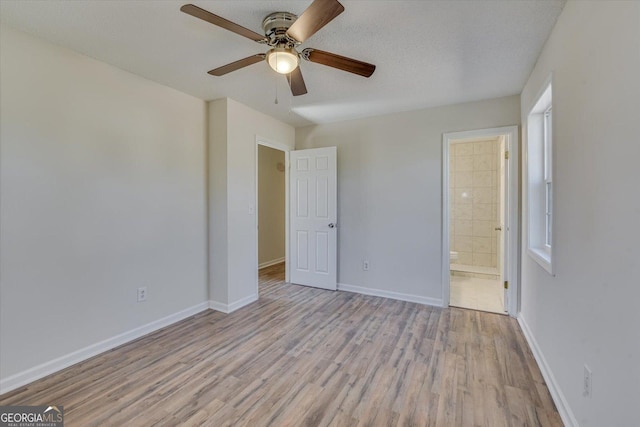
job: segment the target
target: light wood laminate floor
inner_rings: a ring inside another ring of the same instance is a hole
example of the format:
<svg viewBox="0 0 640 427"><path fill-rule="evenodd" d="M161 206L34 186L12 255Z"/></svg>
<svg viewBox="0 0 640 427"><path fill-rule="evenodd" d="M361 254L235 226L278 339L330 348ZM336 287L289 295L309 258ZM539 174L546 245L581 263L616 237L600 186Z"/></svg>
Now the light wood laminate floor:
<svg viewBox="0 0 640 427"><path fill-rule="evenodd" d="M460 309L446 309L344 292L334 292L283 283L282 264L261 271L260 300L229 315L209 310L0 397L0 405L34 404L57 404L65 406L65 426L267 426L562 426L543 379L516 321L507 316Z"/></svg>

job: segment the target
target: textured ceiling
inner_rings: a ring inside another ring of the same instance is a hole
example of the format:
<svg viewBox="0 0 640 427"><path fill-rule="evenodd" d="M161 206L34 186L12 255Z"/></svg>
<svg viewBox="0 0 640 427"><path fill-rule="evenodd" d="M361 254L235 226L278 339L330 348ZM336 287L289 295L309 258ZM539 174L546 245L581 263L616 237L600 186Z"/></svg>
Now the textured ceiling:
<svg viewBox="0 0 640 427"><path fill-rule="evenodd" d="M302 60L301 67L309 94L293 98L283 76L275 74L264 61L222 77L209 76L208 70L266 50L264 46L183 13L178 9L188 1L106 0L47 1L0 0L0 17L2 22L99 60L205 100L229 97L295 126L341 120L519 94L564 4L564 0L474 1L365 1L341 0L346 11L300 46L320 49L376 64L376 72L369 79ZM260 33L262 19L272 11L286 11L301 14L312 1L216 1L190 0L196 5ZM274 104L277 89L279 103Z"/></svg>

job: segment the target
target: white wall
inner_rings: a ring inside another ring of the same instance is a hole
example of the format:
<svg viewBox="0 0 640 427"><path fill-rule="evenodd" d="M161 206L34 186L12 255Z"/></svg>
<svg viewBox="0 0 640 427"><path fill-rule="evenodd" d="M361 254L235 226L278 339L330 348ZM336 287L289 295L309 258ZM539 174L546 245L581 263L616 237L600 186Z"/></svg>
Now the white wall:
<svg viewBox="0 0 640 427"><path fill-rule="evenodd" d="M215 112L221 107L226 111L226 142L210 135L209 144L210 153L209 160L212 166L217 153L224 151L218 146L226 143L226 172L224 185L219 182L223 174L216 173L210 185L211 198L224 199L226 206L226 240L210 241L211 257L222 256L226 257L226 278L215 275L210 279L210 295L223 295L222 289L226 289L227 300L213 299L215 307L234 309L245 303L257 298L257 228L256 205L257 196L256 179L256 137L293 148L295 140L295 131L293 127L230 99L211 101L210 120L216 122ZM213 226L222 226L220 222L223 218L217 217L211 211L210 222ZM213 188L220 188L224 193L211 194Z"/></svg>
<svg viewBox="0 0 640 427"><path fill-rule="evenodd" d="M207 298L206 276L205 149L205 102L3 26L0 35L0 148L1 152L0 265L0 373L3 380L32 368L117 335L205 302ZM148 302L136 304L136 288L148 286Z"/></svg>
<svg viewBox="0 0 640 427"><path fill-rule="evenodd" d="M261 144L258 148L258 232L258 259L259 265L271 263L283 259L285 255L285 173L284 165L285 161L284 152ZM280 164L282 170L277 169Z"/></svg>
<svg viewBox="0 0 640 427"><path fill-rule="evenodd" d="M551 276L524 252L522 258L522 319L554 379L550 385L563 397L559 409L565 412L565 421L569 426L576 421L583 426L629 426L638 424L637 406L640 401L640 224L640 199L638 195L640 148L638 126L640 113L640 2L577 2L570 1L566 5L522 93L522 124L548 74L553 73L554 155L554 237L555 277ZM583 366L586 362L593 371L593 398L582 397ZM522 244L526 249L526 232Z"/></svg>
<svg viewBox="0 0 640 427"><path fill-rule="evenodd" d="M209 274L209 296L210 300L228 304L228 253L227 248L228 236L227 217L228 219L227 185L227 98L209 102L208 107L209 118L208 123L208 185L209 221L208 225L209 233L209 260L208 264ZM220 286L213 286L214 282Z"/></svg>
<svg viewBox="0 0 640 427"><path fill-rule="evenodd" d="M395 292L434 304L442 304L442 137L443 133L514 125L520 122L519 95L503 98L322 125L310 126L296 129L296 149L338 146L338 281L342 284L377 290ZM370 271L362 271L363 259L370 260Z"/></svg>

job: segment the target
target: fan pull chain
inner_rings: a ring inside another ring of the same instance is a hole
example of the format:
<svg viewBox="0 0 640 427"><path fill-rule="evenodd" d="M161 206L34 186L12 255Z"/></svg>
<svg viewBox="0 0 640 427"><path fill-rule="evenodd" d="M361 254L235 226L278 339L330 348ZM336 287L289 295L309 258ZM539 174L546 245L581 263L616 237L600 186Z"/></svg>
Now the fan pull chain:
<svg viewBox="0 0 640 427"><path fill-rule="evenodd" d="M275 99L274 103L277 105L279 101L278 100L278 82L277 78L273 81L275 81Z"/></svg>

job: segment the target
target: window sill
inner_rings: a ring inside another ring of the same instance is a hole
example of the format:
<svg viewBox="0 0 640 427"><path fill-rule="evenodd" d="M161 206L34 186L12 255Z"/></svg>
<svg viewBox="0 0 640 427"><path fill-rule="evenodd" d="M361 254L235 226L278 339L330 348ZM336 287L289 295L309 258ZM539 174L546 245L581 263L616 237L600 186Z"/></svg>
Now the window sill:
<svg viewBox="0 0 640 427"><path fill-rule="evenodd" d="M535 260L541 267L547 271L550 275L555 276L551 259L551 254L543 249L537 248L528 248L528 252L529 256Z"/></svg>

